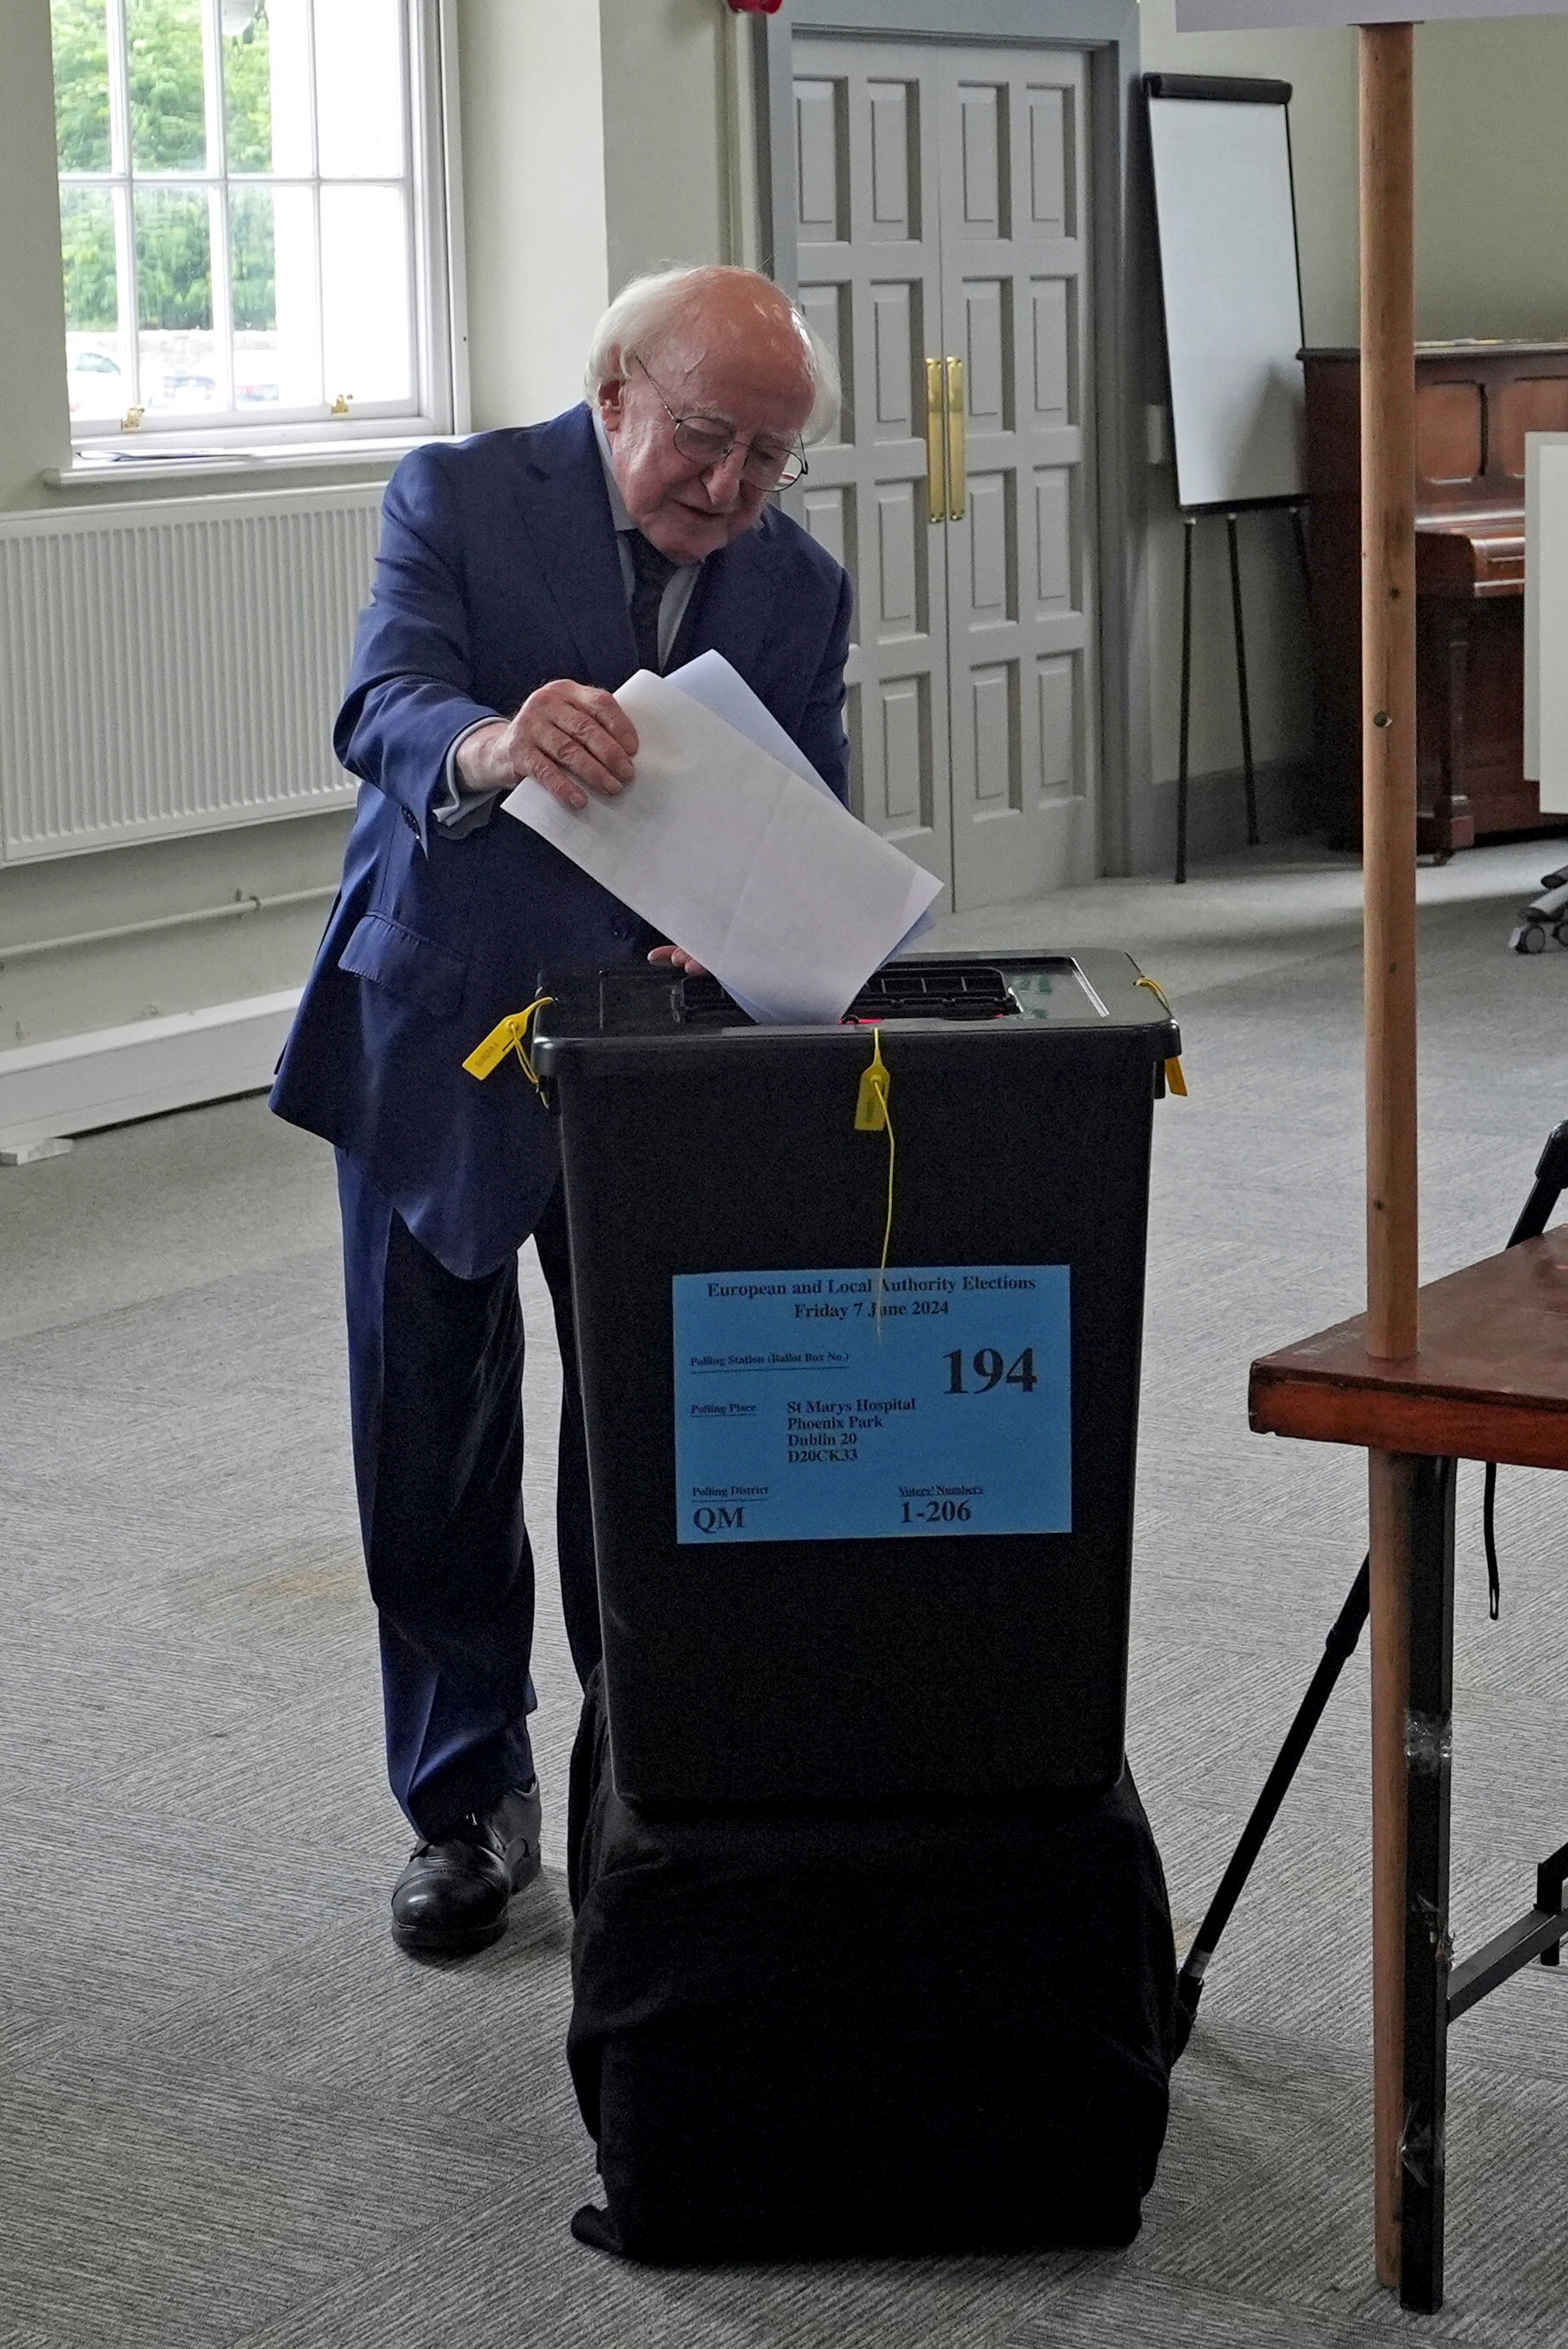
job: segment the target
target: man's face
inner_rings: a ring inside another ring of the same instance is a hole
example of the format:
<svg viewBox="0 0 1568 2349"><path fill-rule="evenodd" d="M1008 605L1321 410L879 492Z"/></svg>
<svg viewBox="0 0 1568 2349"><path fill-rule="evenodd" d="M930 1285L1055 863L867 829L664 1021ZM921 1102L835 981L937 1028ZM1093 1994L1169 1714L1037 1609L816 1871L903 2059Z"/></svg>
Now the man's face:
<svg viewBox="0 0 1568 2349"><path fill-rule="evenodd" d="M742 478L741 468L753 440L766 451L793 448L811 408L813 392L801 347L792 328L720 323L711 327L699 318L661 339L648 357L651 376L636 359L628 360L623 378L600 386L599 407L610 440L615 476L629 513L651 543L677 563L698 560L726 545L755 524L769 492ZM735 442L727 458L705 469L676 449L671 412L721 430Z"/></svg>

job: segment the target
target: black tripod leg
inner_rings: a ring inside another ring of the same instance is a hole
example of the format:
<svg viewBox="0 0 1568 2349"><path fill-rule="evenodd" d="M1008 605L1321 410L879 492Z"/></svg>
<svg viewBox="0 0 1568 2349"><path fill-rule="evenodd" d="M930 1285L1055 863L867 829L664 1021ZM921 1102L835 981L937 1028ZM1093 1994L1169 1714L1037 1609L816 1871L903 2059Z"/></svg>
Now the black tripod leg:
<svg viewBox="0 0 1568 2349"><path fill-rule="evenodd" d="M1355 1651L1369 1610L1369 1563L1365 1559L1340 1612L1325 1640L1325 1650L1287 1734L1177 1978L1174 2018L1175 2054L1179 2056L1187 2044L1199 2005L1205 1971L1287 1793L1346 1661Z"/></svg>
<svg viewBox="0 0 1568 2349"><path fill-rule="evenodd" d="M1259 837L1248 685L1245 655L1243 613L1236 516L1233 513L1226 516L1235 647L1238 694L1246 808L1247 844L1257 844Z"/></svg>
<svg viewBox="0 0 1568 2349"><path fill-rule="evenodd" d="M1177 835L1174 879L1177 884L1185 884L1189 803L1189 766L1191 701L1192 552L1196 523L1194 515L1184 516L1181 653L1177 806Z"/></svg>

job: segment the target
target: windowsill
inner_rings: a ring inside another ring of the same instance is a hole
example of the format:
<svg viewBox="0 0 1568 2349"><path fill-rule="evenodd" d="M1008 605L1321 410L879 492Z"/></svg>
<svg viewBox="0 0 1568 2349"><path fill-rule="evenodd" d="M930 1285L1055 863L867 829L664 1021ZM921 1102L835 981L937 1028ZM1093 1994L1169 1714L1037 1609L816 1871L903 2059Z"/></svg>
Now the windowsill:
<svg viewBox="0 0 1568 2349"><path fill-rule="evenodd" d="M387 473L409 449L456 437L427 429L393 436L216 447L126 448L123 444L75 450L69 467L46 468L40 478L48 489L67 491L119 483L164 487L187 480L246 479L253 481L278 473L325 468L355 468Z"/></svg>

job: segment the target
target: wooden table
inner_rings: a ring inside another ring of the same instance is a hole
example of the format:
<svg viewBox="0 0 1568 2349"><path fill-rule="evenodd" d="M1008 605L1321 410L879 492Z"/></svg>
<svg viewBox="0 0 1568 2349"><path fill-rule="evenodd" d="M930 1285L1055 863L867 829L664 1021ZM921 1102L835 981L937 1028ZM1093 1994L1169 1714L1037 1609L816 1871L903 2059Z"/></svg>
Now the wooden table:
<svg viewBox="0 0 1568 2349"><path fill-rule="evenodd" d="M1375 2009L1375 2034L1398 2013L1402 2064L1391 2072L1379 2037L1377 2073L1402 2081L1398 2116L1401 2301L1428 2313L1441 2305L1448 2024L1533 1957L1553 1964L1568 1922L1563 1899L1568 1844L1539 1867L1535 1905L1460 1964L1454 1964L1449 1921L1455 1461L1460 1457L1544 1468L1568 1469L1568 1226L1561 1226L1420 1289L1420 1352L1401 1360L1377 1360L1367 1353L1365 1318L1359 1316L1253 1363L1248 1412L1253 1431L1355 1445L1404 1458L1411 1479L1411 1549L1408 1617L1408 1682L1402 1782L1374 1776L1374 1816L1406 1831L1402 1994Z"/></svg>

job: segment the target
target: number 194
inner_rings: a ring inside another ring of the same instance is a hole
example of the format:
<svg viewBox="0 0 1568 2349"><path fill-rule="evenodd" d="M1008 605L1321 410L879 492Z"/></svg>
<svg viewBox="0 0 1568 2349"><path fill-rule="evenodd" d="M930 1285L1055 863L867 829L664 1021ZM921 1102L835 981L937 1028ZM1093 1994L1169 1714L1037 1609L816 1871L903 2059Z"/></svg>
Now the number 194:
<svg viewBox="0 0 1568 2349"><path fill-rule="evenodd" d="M967 1361L963 1350L954 1350L945 1356L949 1371L948 1394L955 1395L968 1392L987 1393L1003 1384L1015 1385L1030 1393L1038 1383L1032 1346L1023 1350L1009 1366L1001 1351L993 1348L978 1349Z"/></svg>

